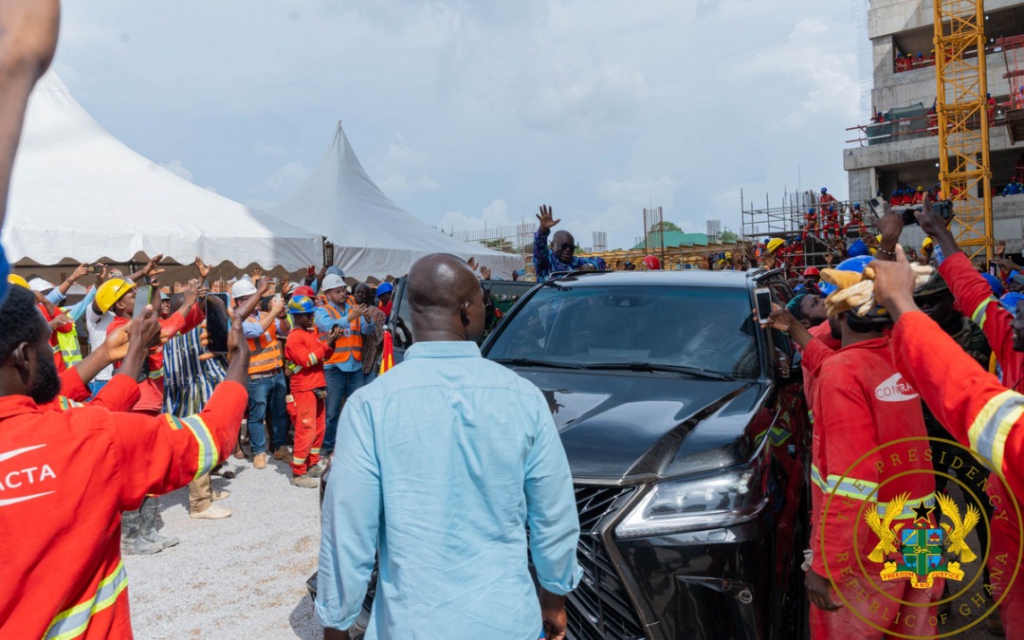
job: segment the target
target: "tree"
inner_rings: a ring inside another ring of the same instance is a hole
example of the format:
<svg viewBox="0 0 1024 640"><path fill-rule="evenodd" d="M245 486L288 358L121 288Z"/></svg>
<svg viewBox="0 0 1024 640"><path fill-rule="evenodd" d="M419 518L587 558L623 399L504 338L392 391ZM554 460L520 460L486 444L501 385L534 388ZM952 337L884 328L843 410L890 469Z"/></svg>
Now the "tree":
<svg viewBox="0 0 1024 640"><path fill-rule="evenodd" d="M739 236L734 232L725 227L720 236L720 242L723 244L729 244L734 243L739 241Z"/></svg>
<svg viewBox="0 0 1024 640"><path fill-rule="evenodd" d="M650 233L652 233L660 231L671 232L671 231L682 232L682 230L679 226L672 222L668 221L662 221L662 222L653 224L650 229Z"/></svg>

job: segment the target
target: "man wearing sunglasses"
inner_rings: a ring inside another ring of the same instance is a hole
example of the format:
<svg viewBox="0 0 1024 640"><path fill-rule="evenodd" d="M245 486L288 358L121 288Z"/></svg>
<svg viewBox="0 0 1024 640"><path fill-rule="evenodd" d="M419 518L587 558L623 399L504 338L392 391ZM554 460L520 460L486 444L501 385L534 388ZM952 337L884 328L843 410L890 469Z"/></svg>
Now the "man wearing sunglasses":
<svg viewBox="0 0 1024 640"><path fill-rule="evenodd" d="M542 205L538 214L539 226L535 234L533 256L534 269L538 282L546 282L554 272L564 272L581 270L587 265L601 271L607 269L604 260L600 258L581 258L573 256L576 248L574 237L568 231L560 230L553 235L550 248L548 244L548 239L551 229L562 220L553 218L551 206Z"/></svg>

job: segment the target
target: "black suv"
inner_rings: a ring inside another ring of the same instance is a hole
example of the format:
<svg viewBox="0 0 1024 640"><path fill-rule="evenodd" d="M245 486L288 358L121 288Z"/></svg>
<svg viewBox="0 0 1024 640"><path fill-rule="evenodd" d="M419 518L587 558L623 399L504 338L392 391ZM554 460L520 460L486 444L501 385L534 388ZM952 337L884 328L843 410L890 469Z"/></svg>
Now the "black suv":
<svg viewBox="0 0 1024 640"><path fill-rule="evenodd" d="M484 344L484 356L513 369L541 389L550 405L572 468L581 528L578 557L585 577L568 599L569 636L576 639L795 638L803 634L806 606L801 565L808 530L806 473L810 451L810 430L791 345L782 333L761 329L752 314L755 287L768 287L780 304L791 295L784 279L773 273L691 271L577 273L540 285L521 300Z"/></svg>
<svg viewBox="0 0 1024 640"><path fill-rule="evenodd" d="M581 529L577 556L585 577L567 599L570 640L614 640L694 638L799 638L805 635L807 604L800 565L807 542L809 498L806 480L810 457L810 429L792 346L781 332L760 329L753 317L755 287L768 287L777 303L784 304L792 294L782 275L772 272L688 272L596 272L572 274L536 287L520 299L483 345L484 356L509 367L538 386L548 400L572 469ZM375 588L372 582L355 635L365 628ZM309 589L315 598L315 575Z"/></svg>

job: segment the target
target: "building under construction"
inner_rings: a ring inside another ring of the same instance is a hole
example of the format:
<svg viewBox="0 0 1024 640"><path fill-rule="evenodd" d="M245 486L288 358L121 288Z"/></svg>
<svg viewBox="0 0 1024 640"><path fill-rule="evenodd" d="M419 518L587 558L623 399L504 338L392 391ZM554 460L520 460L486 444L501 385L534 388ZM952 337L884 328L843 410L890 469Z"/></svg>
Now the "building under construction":
<svg viewBox="0 0 1024 640"><path fill-rule="evenodd" d="M784 239L789 247L786 253L799 255L806 266L825 266L827 254L839 254L835 246L841 242L847 243L875 232L868 222L870 208L864 203L838 200L826 192L802 191L784 195L778 204L773 205L768 195L762 205L746 201L741 192L741 207L742 233L745 238L754 243L764 244L765 239L778 238Z"/></svg>
<svg viewBox="0 0 1024 640"><path fill-rule="evenodd" d="M974 255L991 254L992 238L1007 239L1011 251L1020 251L1024 197L1013 184L1024 176L1024 2L1003 0L873 0L866 14L872 61L871 119L850 128L850 147L844 150L844 166L848 174L850 199L863 201L879 194L890 200L894 193L937 187L953 199L956 219L952 227L963 247ZM924 236L915 226L907 229L908 242L920 242Z"/></svg>

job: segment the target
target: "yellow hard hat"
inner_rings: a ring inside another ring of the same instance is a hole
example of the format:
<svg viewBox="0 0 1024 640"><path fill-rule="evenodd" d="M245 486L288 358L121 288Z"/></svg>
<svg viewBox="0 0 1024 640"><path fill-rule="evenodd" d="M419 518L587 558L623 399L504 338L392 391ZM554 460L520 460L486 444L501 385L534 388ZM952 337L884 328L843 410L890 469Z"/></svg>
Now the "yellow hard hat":
<svg viewBox="0 0 1024 640"><path fill-rule="evenodd" d="M923 251L932 247L933 243L932 239L930 237L926 237L923 241L921 247Z"/></svg>
<svg viewBox="0 0 1024 640"><path fill-rule="evenodd" d="M22 287L26 289L30 289L30 288L26 280L22 277L16 274L12 273L8 275L8 281L10 284Z"/></svg>
<svg viewBox="0 0 1024 640"><path fill-rule="evenodd" d="M119 299L136 287L134 281L117 278L112 278L103 283L98 289L95 298L95 302L101 313L106 313Z"/></svg>
<svg viewBox="0 0 1024 640"><path fill-rule="evenodd" d="M786 242L780 238L772 238L768 243L766 248L769 253L773 253Z"/></svg>

